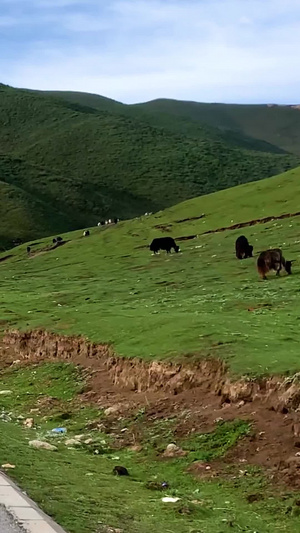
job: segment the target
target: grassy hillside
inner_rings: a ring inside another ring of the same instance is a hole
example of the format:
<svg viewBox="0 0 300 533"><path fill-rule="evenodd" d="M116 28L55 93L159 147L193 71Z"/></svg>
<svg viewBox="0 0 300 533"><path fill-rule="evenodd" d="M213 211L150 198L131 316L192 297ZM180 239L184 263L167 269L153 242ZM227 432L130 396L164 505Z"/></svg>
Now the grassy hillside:
<svg viewBox="0 0 300 533"><path fill-rule="evenodd" d="M231 132L267 142L291 153L300 154L300 111L298 106L258 105L208 104L204 103L180 101L164 99L160 99L143 104L139 104L137 107L150 113L165 113L177 118L188 120L199 121L202 125L206 124L212 127L218 128L226 133Z"/></svg>
<svg viewBox="0 0 300 533"><path fill-rule="evenodd" d="M219 127L218 120L211 124L209 120L203 120L192 112L183 112L188 108L185 104L181 111L180 102L170 101L166 100L161 102L171 102L175 106L160 106L158 101L137 105L126 105L102 96L93 94L76 92L58 91L47 91L39 93L80 106L85 106L96 111L103 111L116 112L125 116L136 118L154 127L159 127L171 132L189 137L193 137L202 140L210 139L227 143L229 146L239 148L250 150L274 153L287 153L283 149L262 139L247 135L242 130Z"/></svg>
<svg viewBox="0 0 300 533"><path fill-rule="evenodd" d="M15 213L11 223L5 212L1 210L1 225L5 229L2 244L7 242L6 235L13 239L29 239L34 235L38 236L54 232L63 227L65 231L97 223L100 219L114 217L129 218L146 211L155 211L192 197L275 174L290 168L299 163L298 159L292 155L260 152L242 149L222 139L209 129L199 130L199 137L176 132L176 128L163 128L163 120L159 125L117 112L119 104L102 98L104 109L90 108L94 95L81 101L70 101L29 91L0 86L0 154L4 160L10 159L12 168L9 172L2 163L0 170L0 180L22 190L24 197L29 194L34 202L41 202L51 215L41 225L34 213L39 212L26 204L22 209L22 217L16 215L21 207L22 197L18 196L18 205L14 206L12 197L10 211Z"/></svg>
<svg viewBox="0 0 300 533"><path fill-rule="evenodd" d="M58 99L58 98L76 105L84 106L93 109L100 111L111 111L122 112L126 105L114 100L100 95L89 93L78 92L68 91L35 91L42 95L46 95L50 97Z"/></svg>
<svg viewBox="0 0 300 533"><path fill-rule="evenodd" d="M280 246L287 258L300 260L300 217L285 218L243 228L208 234L207 231L268 216L274 217L299 211L300 168L270 179L244 185L185 202L153 216L125 222L107 229L91 228L91 236L85 239L77 232L64 235L68 243L56 250L28 258L24 247L13 250L13 257L0 264L1 279L6 280L2 290L1 308L1 323L6 327L34 328L40 326L64 333L83 334L96 341L113 343L117 353L127 356L140 356L148 359L170 357L174 358L189 354L198 357L212 355L225 358L234 373L262 374L270 372L291 372L299 370L298 348L300 339L298 323L295 318L300 310L298 302L298 262L294 263L294 276L277 278L271 275L268 282L259 281L255 266L255 258L240 262L234 256L234 242L238 235L245 234L254 246L255 255L264 248ZM164 234L178 238L182 249L181 254L152 256L146 246L153 237ZM49 241L45 240L33 249L41 252ZM30 280L31 292L25 296L26 280Z"/></svg>
<svg viewBox="0 0 300 533"><path fill-rule="evenodd" d="M9 247L14 239L24 242L37 235L44 236L54 232L59 233L67 228L79 227L75 215L68 217L60 211L54 201L50 202L47 194L44 194L45 183L55 189L55 184L59 181L59 177L54 174L50 175L41 168L30 165L21 159L0 155L0 211L1 215L0 244L0 249Z"/></svg>
<svg viewBox="0 0 300 533"><path fill-rule="evenodd" d="M91 237L83 238L80 231L64 234L66 243L55 250L47 251L51 238L35 241L29 256L24 245L0 256L0 331L10 328L30 329L43 327L62 334L82 334L94 341L111 343L117 354L146 359L193 361L210 355L225 360L233 375L291 374L299 371L299 323L300 221L298 199L300 191L300 167L284 174L186 201L154 215L124 222L108 228L91 227ZM32 365L15 362L8 367L2 359L0 369L1 397L0 446L1 462L16 465L10 472L19 485L70 533L106 533L116 528L132 533L167 532L181 533L226 531L299 532L299 492L270 484L268 474L284 483L287 463L296 486L297 475L295 455L299 441L291 435L296 414L276 413L261 402L221 406L219 400L203 390L171 395L165 390L147 394L114 387L103 365L84 372L70 362L50 361ZM270 274L268 282L259 281L255 266L257 254L270 246L280 246L287 258L296 259L292 276ZM181 254L151 256L147 244L158 235L173 235L181 246ZM242 261L235 259L234 242L239 234L245 234L254 246L255 258ZM170 442L175 442L186 451L186 456L162 461L162 453ZM57 446L55 453L31 448L27 441L39 438ZM112 475L115 464L125 465L131 476L119 478ZM104 408L115 403L121 404L121 411L109 416ZM51 430L58 427L67 428L67 434L55 437ZM180 498L175 504L161 502L164 495ZM248 222L252 224L239 229L220 230L225 227ZM66 440L82 436L80 443L66 445ZM24 420L33 417L33 428L25 427ZM163 480L170 486L163 494L159 487ZM264 223L254 224L255 219L274 217ZM277 462L282 432L286 436ZM265 457L263 464L255 462L257 455ZM270 448L275 457L270 466Z"/></svg>

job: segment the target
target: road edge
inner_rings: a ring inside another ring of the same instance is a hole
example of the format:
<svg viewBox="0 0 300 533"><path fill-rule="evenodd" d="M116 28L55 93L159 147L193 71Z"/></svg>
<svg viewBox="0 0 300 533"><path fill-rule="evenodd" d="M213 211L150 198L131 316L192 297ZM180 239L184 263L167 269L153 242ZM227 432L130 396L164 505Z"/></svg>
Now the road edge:
<svg viewBox="0 0 300 533"><path fill-rule="evenodd" d="M67 533L38 507L36 503L27 496L5 473L0 470L0 503L26 533Z"/></svg>

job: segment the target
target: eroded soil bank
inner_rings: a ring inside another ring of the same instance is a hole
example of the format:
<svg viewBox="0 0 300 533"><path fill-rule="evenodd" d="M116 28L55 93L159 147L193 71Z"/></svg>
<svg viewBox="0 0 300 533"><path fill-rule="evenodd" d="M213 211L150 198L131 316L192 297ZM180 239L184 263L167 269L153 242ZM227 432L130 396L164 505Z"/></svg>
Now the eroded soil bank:
<svg viewBox="0 0 300 533"><path fill-rule="evenodd" d="M135 411L141 407L145 410L148 420L178 416L177 435L187 435L195 431L204 431L213 427L217 419L228 420L239 418L250 421L254 429L250 437L242 440L232 454L227 457L224 463L215 466L211 470L211 475L220 475L226 462L235 465L246 463L263 466L273 480L286 483L293 488L300 488L300 418L298 411L300 404L300 385L295 377L285 379L279 376L254 380L244 379L234 380L230 375L223 361L212 359L207 359L193 364L173 362L146 361L118 357L110 345L92 343L81 337L68 337L39 330L28 332L10 331L4 336L0 350L0 363L9 365L16 361L24 364L55 360L71 361L87 369L88 385L82 396L82 400L94 402L104 408L111 406L117 407L112 412L112 418ZM138 429L133 432L129 431L120 445L137 445Z"/></svg>
<svg viewBox="0 0 300 533"><path fill-rule="evenodd" d="M200 388L221 397L222 402L252 402L259 399L273 409L285 412L289 410L296 410L300 405L300 384L295 377L287 378L276 376L257 379L243 378L236 380L231 377L223 361L216 359L207 359L192 363L166 362L153 361L149 362L137 358L133 359L118 357L111 346L104 344L98 344L90 342L82 337L63 336L41 330L26 332L10 331L4 336L1 350L3 359L9 362L15 360L38 361L56 359L70 361L89 368L107 373L113 386L127 390L138 392L161 392L176 395L185 391Z"/></svg>

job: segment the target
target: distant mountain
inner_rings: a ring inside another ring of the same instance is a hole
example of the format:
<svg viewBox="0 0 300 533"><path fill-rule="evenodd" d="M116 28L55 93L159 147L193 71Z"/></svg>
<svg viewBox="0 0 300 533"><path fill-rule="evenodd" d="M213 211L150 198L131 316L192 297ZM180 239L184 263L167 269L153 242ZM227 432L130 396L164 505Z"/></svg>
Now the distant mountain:
<svg viewBox="0 0 300 533"><path fill-rule="evenodd" d="M233 132L238 135L242 135L266 142L278 147L285 151L300 155L300 106L292 106L268 104L264 105L247 105L187 102L174 100L162 99L142 104L138 104L136 107L148 112L160 115L162 113L181 119L196 121L202 125L206 125L216 128L224 133Z"/></svg>
<svg viewBox="0 0 300 533"><path fill-rule="evenodd" d="M0 85L0 201L0 245L6 246L14 240L23 240L92 225L104 218L117 216L123 218L136 216L146 211L158 210L189 198L276 174L298 165L300 161L298 157L283 152L281 148L236 132L226 132L196 120L157 110L148 110L149 104L142 106L127 106L100 96L81 93L46 93L17 89Z"/></svg>

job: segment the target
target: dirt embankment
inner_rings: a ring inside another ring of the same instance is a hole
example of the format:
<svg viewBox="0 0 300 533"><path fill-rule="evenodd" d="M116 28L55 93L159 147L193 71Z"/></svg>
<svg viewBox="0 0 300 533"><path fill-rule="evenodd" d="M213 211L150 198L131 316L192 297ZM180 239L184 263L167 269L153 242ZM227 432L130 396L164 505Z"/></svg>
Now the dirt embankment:
<svg viewBox="0 0 300 533"><path fill-rule="evenodd" d="M284 483L292 488L300 489L300 391L296 376L290 379L275 377L256 380L235 380L230 377L224 362L214 359L205 360L192 364L153 361L148 363L142 360L117 357L110 345L92 343L81 337L67 337L40 331L23 333L12 331L6 334L0 347L0 360L3 365L18 360L24 364L55 360L71 361L87 369L88 387L82 394L82 400L96 403L103 408L112 407L113 414L107 420L107 424L115 424L121 414L135 413L141 406L145 411L147 425L158 419L177 418L178 422L174 438L191 435L195 431L208 431L214 427L217 420L244 419L251 422L253 429L249 437L241 440L238 445L224 460L211 465L210 476L224 475L224 467L228 463L239 470L246 463L263 467L269 478L280 485ZM126 446L138 444L139 427L134 427L123 435L118 445ZM200 475L198 471L196 462L193 467L196 475Z"/></svg>
<svg viewBox="0 0 300 533"><path fill-rule="evenodd" d="M220 360L211 358L192 363L146 361L137 358L131 359L116 356L113 349L110 345L92 343L82 337L63 336L41 330L27 332L11 331L5 335L2 345L2 358L11 361L16 359L34 361L59 359L73 362L90 369L95 374L100 373L108 378L113 386L133 392L161 392L176 396L182 392L194 389L210 392L221 398L222 402L250 402L257 400L265 403L271 408L284 412L290 409L295 410L300 407L300 385L296 377L286 378L275 376L257 379L242 378L235 380L230 376L224 362Z"/></svg>
<svg viewBox="0 0 300 533"><path fill-rule="evenodd" d="M214 230L208 230L201 234L203 235L222 232L229 230L233 230L251 226L258 224L263 224L271 221L278 220L300 216L300 211L299 211L292 213L288 213L276 216L270 216L262 218L256 219L250 220L252 221L243 222L235 224L225 227L218 228Z"/></svg>

